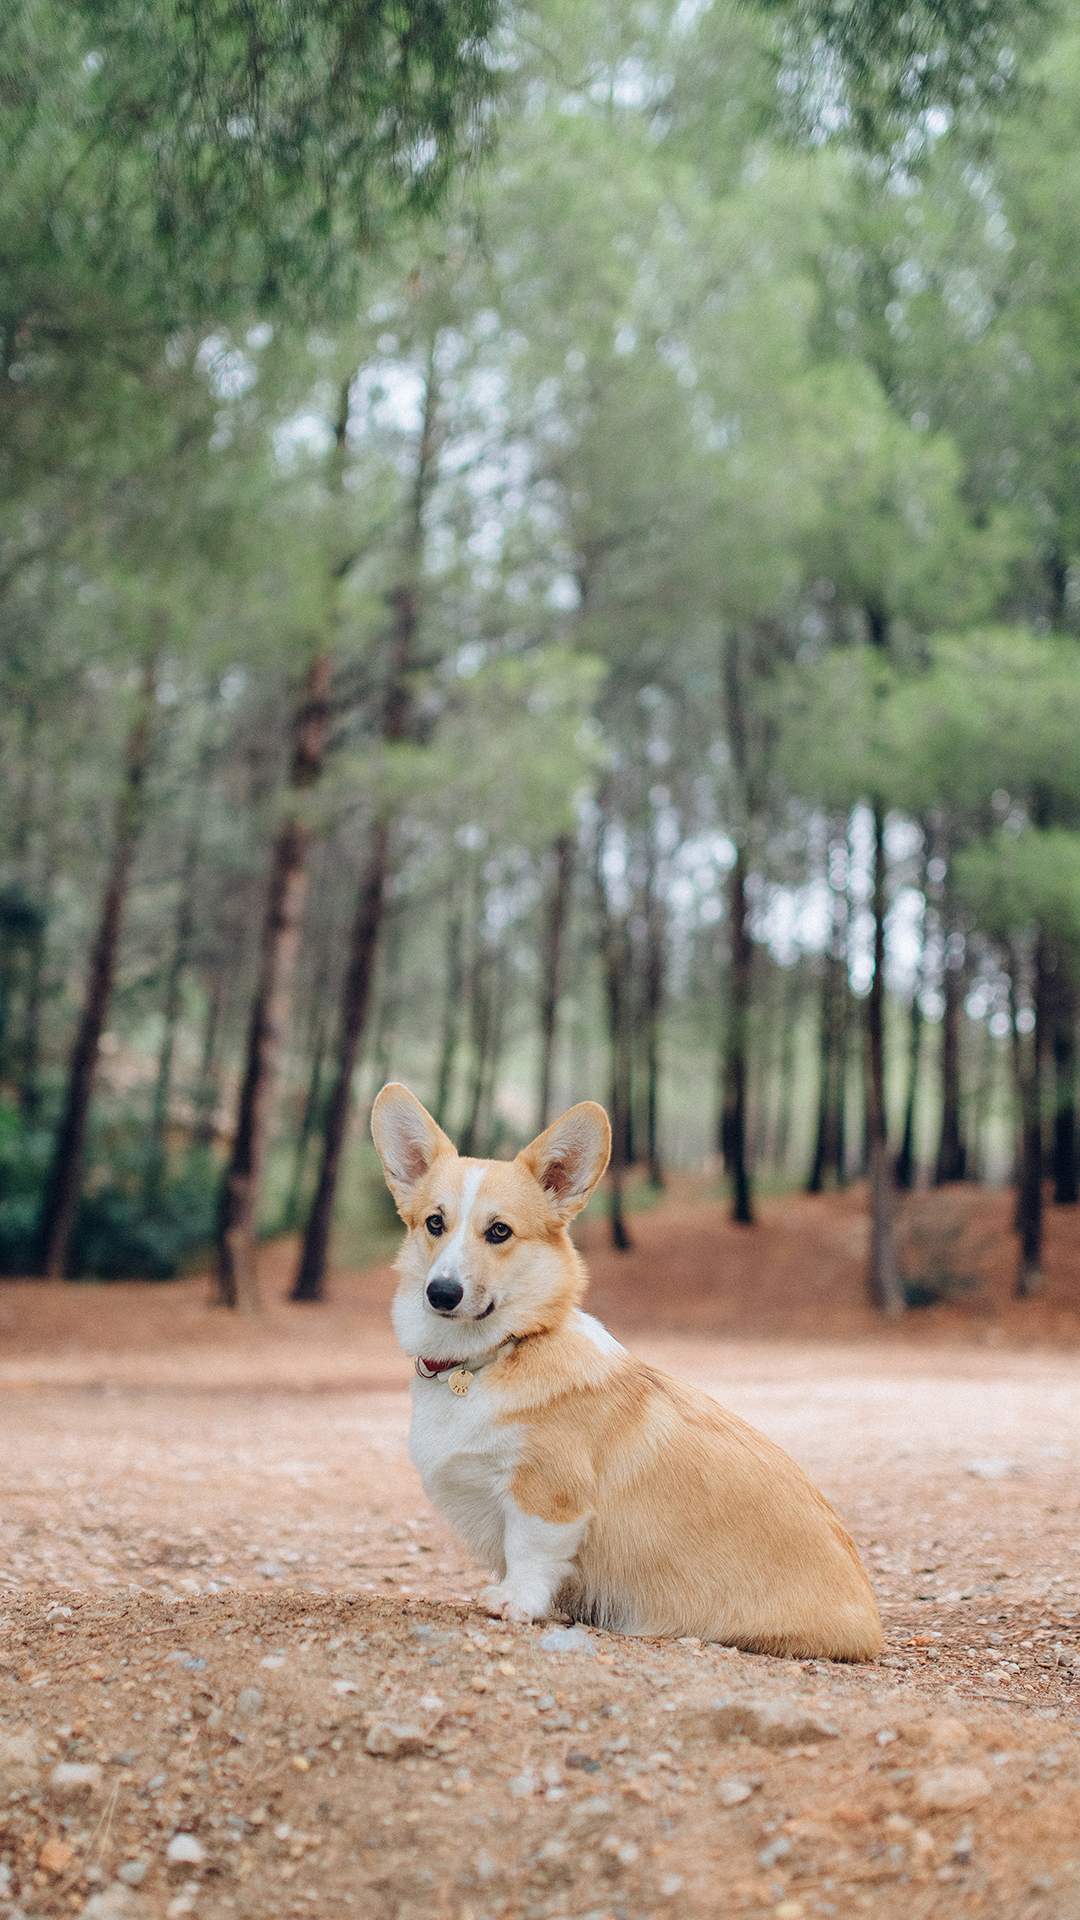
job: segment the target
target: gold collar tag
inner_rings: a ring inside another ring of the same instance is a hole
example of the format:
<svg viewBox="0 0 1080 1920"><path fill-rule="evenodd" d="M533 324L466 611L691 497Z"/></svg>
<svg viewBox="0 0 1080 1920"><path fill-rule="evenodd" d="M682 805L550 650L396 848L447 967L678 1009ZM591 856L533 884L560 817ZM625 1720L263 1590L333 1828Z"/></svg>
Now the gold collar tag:
<svg viewBox="0 0 1080 1920"><path fill-rule="evenodd" d="M448 1376L447 1384L454 1395L463 1396L467 1394L474 1378L473 1374L464 1367L458 1367Z"/></svg>

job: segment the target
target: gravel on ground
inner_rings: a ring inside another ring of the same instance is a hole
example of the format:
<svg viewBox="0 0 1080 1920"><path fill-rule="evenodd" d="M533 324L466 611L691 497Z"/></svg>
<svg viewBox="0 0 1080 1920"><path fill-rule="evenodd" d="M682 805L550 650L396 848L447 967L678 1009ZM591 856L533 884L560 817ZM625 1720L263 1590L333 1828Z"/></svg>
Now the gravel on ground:
<svg viewBox="0 0 1080 1920"><path fill-rule="evenodd" d="M360 1276L319 1309L285 1307L274 1280L262 1320L246 1324L209 1311L200 1286L0 1289L0 1920L85 1913L87 1920L328 1920L703 1920L742 1912L792 1920L869 1912L902 1920L1080 1920L1080 1400L1075 1345L989 1342L979 1315L930 1317L892 1339L861 1337L851 1294L814 1339L718 1337L687 1290L671 1287L646 1327L644 1274L597 1253L598 1306L644 1356L702 1387L780 1441L823 1487L856 1537L883 1609L886 1652L866 1668L755 1657L720 1647L488 1622L473 1603L484 1577L427 1504L406 1453L408 1363L394 1350L385 1315L388 1275ZM620 1273L629 1276L624 1322L613 1299Z"/></svg>

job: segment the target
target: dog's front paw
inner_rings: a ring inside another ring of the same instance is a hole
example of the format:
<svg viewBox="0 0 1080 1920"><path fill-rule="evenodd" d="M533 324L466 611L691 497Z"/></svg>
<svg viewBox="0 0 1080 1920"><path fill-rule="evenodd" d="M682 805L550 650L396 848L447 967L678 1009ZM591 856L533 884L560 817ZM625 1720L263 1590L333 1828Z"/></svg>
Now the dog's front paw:
<svg viewBox="0 0 1080 1920"><path fill-rule="evenodd" d="M478 1604L490 1617L499 1618L516 1625L529 1625L534 1619L544 1617L513 1598L500 1586L491 1586L483 1590L478 1597Z"/></svg>

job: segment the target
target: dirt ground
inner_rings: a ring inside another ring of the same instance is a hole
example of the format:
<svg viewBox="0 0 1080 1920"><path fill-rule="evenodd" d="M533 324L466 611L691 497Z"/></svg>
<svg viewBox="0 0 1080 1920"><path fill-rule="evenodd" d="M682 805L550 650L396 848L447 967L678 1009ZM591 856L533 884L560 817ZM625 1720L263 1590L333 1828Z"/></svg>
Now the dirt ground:
<svg viewBox="0 0 1080 1920"><path fill-rule="evenodd" d="M871 1668L776 1661L715 1647L491 1624L471 1604L483 1577L429 1509L406 1455L408 1369L388 1331L388 1272L338 1277L330 1304L311 1310L283 1302L289 1249L269 1251L264 1316L238 1323L207 1307L205 1285L0 1288L0 1917L86 1913L88 1920L235 1920L348 1914L386 1920L671 1920L747 1912L804 1920L815 1914L1080 1920L1080 1676L1080 1525L1075 1488L1080 1445L1076 1223L1052 1214L1047 1294L1031 1311L1006 1299L1012 1251L1004 1196L984 1196L951 1237L983 1285L884 1332L860 1303L858 1197L770 1202L754 1235L729 1228L715 1202L686 1195L633 1221L637 1250L619 1260L588 1231L593 1307L642 1354L701 1386L785 1445L822 1486L856 1536L882 1605L887 1651Z"/></svg>

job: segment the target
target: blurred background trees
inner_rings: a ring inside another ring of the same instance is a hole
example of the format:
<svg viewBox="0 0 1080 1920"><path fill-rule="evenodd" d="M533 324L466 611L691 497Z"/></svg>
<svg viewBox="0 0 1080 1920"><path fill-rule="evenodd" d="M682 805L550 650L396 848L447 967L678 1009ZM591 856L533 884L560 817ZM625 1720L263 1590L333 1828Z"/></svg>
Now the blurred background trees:
<svg viewBox="0 0 1080 1920"><path fill-rule="evenodd" d="M169 1276L216 1242L221 1300L257 1306L257 1239L285 1227L302 1235L294 1298L320 1297L335 1225L347 1258L381 1248L385 1222L363 1139L367 1104L384 1078L406 1078L469 1152L510 1153L571 1099L605 1097L616 1129L609 1203L616 1244L630 1243L633 1207L673 1170L720 1163L748 1231L762 1188L871 1181L870 1297L889 1312L907 1299L893 1232L894 1191L922 1180L1017 1179L1020 1290L1038 1289L1042 1198L1075 1205L1080 866L1080 535L1075 478L1079 138L1076 29L1039 8L886 8L558 5L505 14L483 0L391 10L358 1L268 9L55 8L29 0L4 15L0 101L0 677L0 1264L10 1272Z"/></svg>

